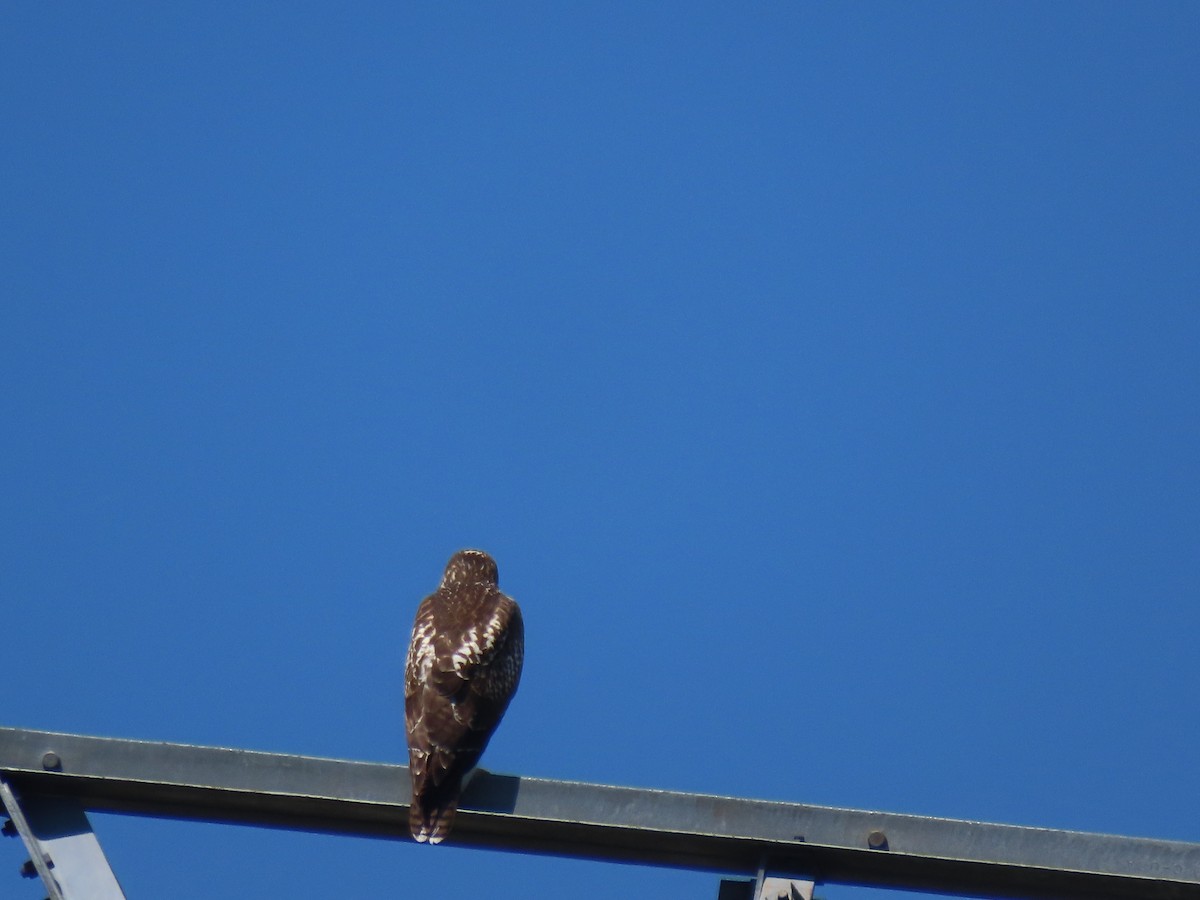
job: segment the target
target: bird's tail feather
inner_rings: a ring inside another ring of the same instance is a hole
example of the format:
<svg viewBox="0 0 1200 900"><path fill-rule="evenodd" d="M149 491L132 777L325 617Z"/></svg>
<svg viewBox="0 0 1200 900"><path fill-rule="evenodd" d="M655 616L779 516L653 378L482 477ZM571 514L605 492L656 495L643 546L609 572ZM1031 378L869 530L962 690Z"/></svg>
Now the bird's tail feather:
<svg viewBox="0 0 1200 900"><path fill-rule="evenodd" d="M410 832L417 842L436 844L442 842L447 836L454 822L464 784L464 773L467 780L474 774L474 763L478 760L481 749L467 748L454 753L438 748L430 751L410 748L410 764L412 776L412 798L410 810Z"/></svg>
<svg viewBox="0 0 1200 900"><path fill-rule="evenodd" d="M452 826L457 810L457 803L455 802L438 807L427 808L414 798L410 811L410 830L413 837L417 842L435 844L441 843L447 836Z"/></svg>

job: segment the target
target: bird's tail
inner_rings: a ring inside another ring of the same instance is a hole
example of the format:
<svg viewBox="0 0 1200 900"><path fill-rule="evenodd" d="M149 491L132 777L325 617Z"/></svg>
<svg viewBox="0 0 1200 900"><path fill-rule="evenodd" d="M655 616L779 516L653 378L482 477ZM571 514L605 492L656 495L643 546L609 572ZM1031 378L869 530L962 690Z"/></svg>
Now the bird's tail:
<svg viewBox="0 0 1200 900"><path fill-rule="evenodd" d="M414 797L410 810L409 822L411 834L417 842L435 844L442 842L450 831L457 811L457 797L438 805L427 804L422 798Z"/></svg>
<svg viewBox="0 0 1200 900"><path fill-rule="evenodd" d="M435 750L431 752L410 748L410 766L412 778L412 790L409 823L411 833L416 842L437 844L443 841L449 833L456 815L462 784L462 777L450 771L455 758L446 752Z"/></svg>

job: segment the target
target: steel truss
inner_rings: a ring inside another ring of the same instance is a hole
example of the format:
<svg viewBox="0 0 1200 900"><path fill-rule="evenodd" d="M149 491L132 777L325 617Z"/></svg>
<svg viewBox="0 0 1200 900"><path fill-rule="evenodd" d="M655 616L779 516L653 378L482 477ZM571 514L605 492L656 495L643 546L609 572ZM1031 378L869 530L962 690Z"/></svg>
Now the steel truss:
<svg viewBox="0 0 1200 900"><path fill-rule="evenodd" d="M479 773L468 785L450 842L466 846L752 875L761 889L766 875L977 896L1069 900L1198 900L1200 896L1200 844L787 803ZM52 900L116 900L123 896L88 825L84 809L407 840L408 774L403 766L219 748L0 728L0 797L30 851L33 870L45 880ZM82 892L72 886L79 876L92 886Z"/></svg>

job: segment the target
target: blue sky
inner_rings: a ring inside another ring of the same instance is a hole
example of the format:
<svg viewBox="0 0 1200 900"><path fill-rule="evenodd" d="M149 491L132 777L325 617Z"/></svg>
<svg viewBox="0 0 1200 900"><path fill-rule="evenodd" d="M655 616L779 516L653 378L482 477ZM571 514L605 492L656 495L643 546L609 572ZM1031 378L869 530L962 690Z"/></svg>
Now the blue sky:
<svg viewBox="0 0 1200 900"><path fill-rule="evenodd" d="M400 679L411 616L456 548L487 548L526 615L525 681L484 762L492 771L1195 841L1200 558L1200 212L1200 8L1190 3L529 4L426 6L188 2L165 4L10 3L0 15L4 126L0 134L0 422L0 591L5 611L5 725L393 762L405 759ZM583 897L716 897L714 875L101 815L96 828L130 898L422 896L447 888L505 899L565 888ZM827 885L828 900L866 900L890 894ZM4 895L41 896L14 876Z"/></svg>

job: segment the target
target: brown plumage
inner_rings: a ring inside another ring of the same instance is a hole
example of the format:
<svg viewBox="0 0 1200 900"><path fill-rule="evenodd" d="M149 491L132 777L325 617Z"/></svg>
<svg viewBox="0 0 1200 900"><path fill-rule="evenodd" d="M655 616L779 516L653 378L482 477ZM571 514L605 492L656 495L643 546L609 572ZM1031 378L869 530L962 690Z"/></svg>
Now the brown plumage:
<svg viewBox="0 0 1200 900"><path fill-rule="evenodd" d="M518 604L499 591L496 561L481 550L463 550L451 556L439 588L423 600L418 609L407 657L405 680L405 706L412 786L410 829L417 842L439 843L447 836L454 819L464 776L476 765L518 686L523 660L523 623Z"/></svg>

